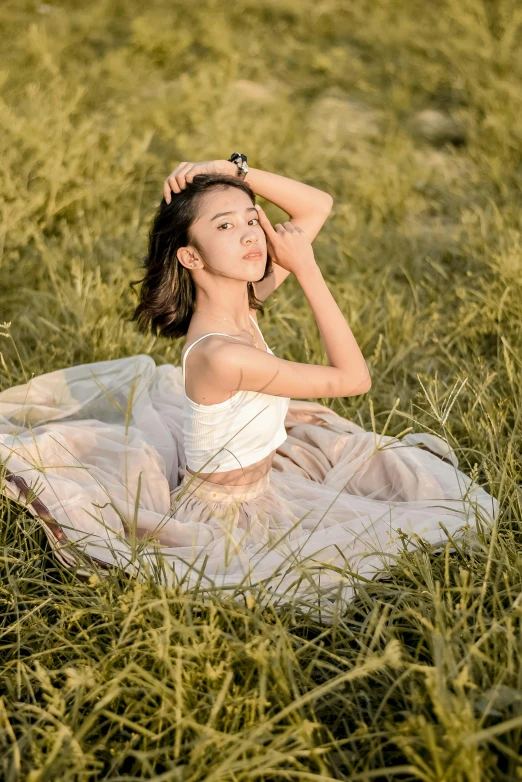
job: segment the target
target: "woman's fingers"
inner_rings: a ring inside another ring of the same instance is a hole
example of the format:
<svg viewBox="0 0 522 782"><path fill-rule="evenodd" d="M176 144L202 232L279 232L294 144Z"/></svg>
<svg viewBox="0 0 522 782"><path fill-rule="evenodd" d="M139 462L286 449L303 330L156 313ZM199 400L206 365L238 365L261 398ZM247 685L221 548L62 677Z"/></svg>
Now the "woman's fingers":
<svg viewBox="0 0 522 782"><path fill-rule="evenodd" d="M164 195L165 199L168 204L171 202L171 192L179 193L180 189L178 184L173 173L165 180L164 187Z"/></svg>
<svg viewBox="0 0 522 782"><path fill-rule="evenodd" d="M193 183L192 182L194 177L197 173L197 164L190 164L190 167L186 169L184 173L185 181L185 187L187 182Z"/></svg>
<svg viewBox="0 0 522 782"><path fill-rule="evenodd" d="M165 200L167 204L170 204L171 198L171 186L169 182L168 178L164 180L163 189L163 195Z"/></svg>
<svg viewBox="0 0 522 782"><path fill-rule="evenodd" d="M164 181L163 191L166 202L170 204L171 198L171 191L175 192L179 192L179 187L175 178L181 166L185 165L185 162L181 162L171 173Z"/></svg>
<svg viewBox="0 0 522 782"><path fill-rule="evenodd" d="M284 224L276 223L273 228L262 209L256 205L260 223L266 235L267 241L267 246L273 261L289 272L295 272L298 263L302 265L302 259L304 255L305 263L311 259L315 262L311 244L305 232L288 220Z"/></svg>
<svg viewBox="0 0 522 782"><path fill-rule="evenodd" d="M287 232L290 233L295 232L296 228L290 221L285 222L284 225L277 223L272 226L266 215L260 206L256 204L256 209L258 209L258 215L260 219L260 224L269 236L275 234L281 235Z"/></svg>
<svg viewBox="0 0 522 782"><path fill-rule="evenodd" d="M173 178L176 184L178 189L172 188L174 192L178 193L186 187L186 180L185 178L187 173L192 167L193 163L183 163L178 167L170 178L171 179Z"/></svg>
<svg viewBox="0 0 522 782"><path fill-rule="evenodd" d="M272 226L264 211L261 206L257 205L256 206L260 223L267 236L270 238L275 235L276 232Z"/></svg>
<svg viewBox="0 0 522 782"><path fill-rule="evenodd" d="M171 191L177 194L186 187L186 183L185 176L193 166L193 164L189 162L181 162L176 168L167 178L164 182L163 193L167 204L169 204L171 200Z"/></svg>
<svg viewBox="0 0 522 782"><path fill-rule="evenodd" d="M214 161L190 162L182 161L170 175L164 180L163 187L163 194L167 204L171 204L171 193L177 194L186 189L187 183L191 183L196 175L207 173L225 173L230 174L229 167L231 162L222 160L216 160Z"/></svg>

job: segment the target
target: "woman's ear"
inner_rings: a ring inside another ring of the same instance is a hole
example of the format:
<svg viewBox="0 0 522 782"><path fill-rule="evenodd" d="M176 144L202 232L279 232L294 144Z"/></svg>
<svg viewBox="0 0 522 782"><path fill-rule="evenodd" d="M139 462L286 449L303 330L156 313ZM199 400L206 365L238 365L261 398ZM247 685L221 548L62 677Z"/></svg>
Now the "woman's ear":
<svg viewBox="0 0 522 782"><path fill-rule="evenodd" d="M182 247L178 249L176 255L179 262L186 268L191 268L189 269L197 268L201 266L201 262L190 249L189 247Z"/></svg>

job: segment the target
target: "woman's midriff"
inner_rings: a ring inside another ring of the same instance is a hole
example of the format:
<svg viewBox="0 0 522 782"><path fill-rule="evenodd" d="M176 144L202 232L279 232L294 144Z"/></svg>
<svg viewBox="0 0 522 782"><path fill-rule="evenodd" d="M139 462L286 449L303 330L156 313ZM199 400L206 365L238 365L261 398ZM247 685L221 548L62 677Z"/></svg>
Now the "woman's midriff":
<svg viewBox="0 0 522 782"><path fill-rule="evenodd" d="M207 473L201 472L197 473L199 478L221 485L246 485L255 482L264 476L271 468L274 455L277 451L275 450L262 460L246 467L224 472L217 472ZM192 475L196 475L196 472L187 467L185 471Z"/></svg>

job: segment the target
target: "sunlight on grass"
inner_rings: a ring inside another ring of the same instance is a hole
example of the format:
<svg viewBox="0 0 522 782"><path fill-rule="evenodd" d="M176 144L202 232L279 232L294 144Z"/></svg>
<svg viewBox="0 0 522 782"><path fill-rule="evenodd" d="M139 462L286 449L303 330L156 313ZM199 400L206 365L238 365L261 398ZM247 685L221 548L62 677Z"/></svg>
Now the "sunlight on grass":
<svg viewBox="0 0 522 782"><path fill-rule="evenodd" d="M334 210L314 244L315 256L360 345L372 375L372 389L365 396L321 401L370 431L396 436L406 431L435 433L454 449L462 469L501 502L499 521L436 549L419 540L405 548L378 580L358 580L353 601L326 624L306 613L306 605L273 605L260 585L229 595L160 582L155 566L140 567L140 541L131 546L139 576L84 563L77 573L57 559L40 521L2 493L0 535L1 605L0 770L6 782L48 780L410 780L464 782L522 780L521 599L522 232L521 221L522 16L515 0L432 4L331 0L240 0L225 9L210 0L114 4L34 3L25 0L0 7L3 57L0 72L0 187L0 391L61 367L141 354L178 366L183 343L141 335L124 320L135 303L130 286L145 251L149 222L162 196L162 180L182 160L211 160L244 149L251 165L310 183L332 194ZM315 321L297 282L291 275L267 303L261 329L278 356L297 361L327 362ZM262 202L272 223L286 218L279 208Z"/></svg>

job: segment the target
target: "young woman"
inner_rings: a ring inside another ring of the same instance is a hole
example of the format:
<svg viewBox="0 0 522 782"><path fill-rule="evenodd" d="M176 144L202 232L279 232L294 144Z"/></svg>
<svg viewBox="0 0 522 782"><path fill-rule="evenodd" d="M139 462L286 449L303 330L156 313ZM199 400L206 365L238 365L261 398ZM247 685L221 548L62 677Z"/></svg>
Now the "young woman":
<svg viewBox="0 0 522 782"><path fill-rule="evenodd" d="M171 338L187 334L182 357L185 384L187 473L220 485L251 486L269 474L276 449L286 438L284 422L290 398L350 396L368 391L371 383L367 366L350 328L324 280L310 245L332 209L332 197L318 189L268 172L250 169L246 180L238 178L236 163L224 159L205 163L183 163L166 179L165 200L171 207L161 209L154 226L140 302L134 316L140 327ZM330 365L311 365L288 361L274 355L259 330L256 311L271 292L292 272L297 277L316 317ZM288 222L272 227L251 190L278 204L292 216ZM254 410L259 414L236 435L238 421Z"/></svg>
<svg viewBox="0 0 522 782"><path fill-rule="evenodd" d="M492 521L498 504L489 494L458 469L456 455L442 439L430 434L408 434L400 439L366 431L321 404L304 400L365 394L372 384L365 360L345 318L325 283L311 244L332 209L332 199L327 193L277 174L246 167L246 156L236 153L228 160L180 164L164 181L164 198L152 222L145 265L133 318L140 330L169 338L186 337L180 366L156 365L149 356L142 355L58 370L0 394L0 458L10 462L6 486L12 497L27 496L31 475L45 485L37 504L29 508L47 522L45 529L66 562L71 563L71 548L64 554L64 542L72 541L95 561L130 568L128 552L141 540L143 558L152 557L158 546L171 571L188 586L202 581L223 586L260 583L283 595L308 595L331 588L350 598L354 574L370 578L415 535L439 545L466 524L474 525L477 512ZM281 359L265 342L257 318L265 300L291 272L295 275L315 317L328 359L328 367ZM275 203L288 213L290 220L273 227L255 200L257 194ZM34 468L47 460L47 469Z"/></svg>

